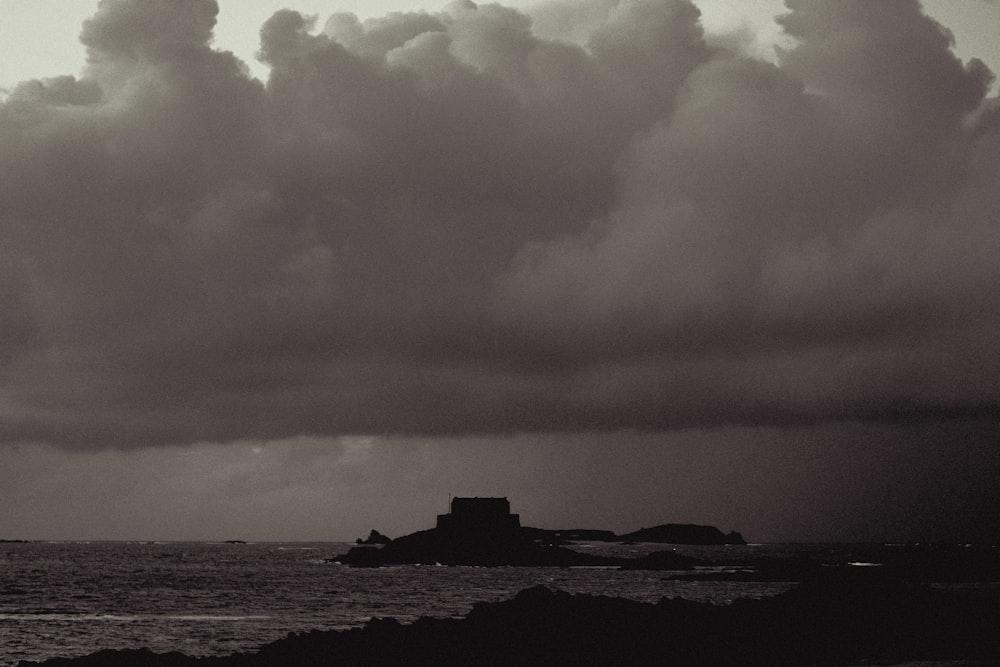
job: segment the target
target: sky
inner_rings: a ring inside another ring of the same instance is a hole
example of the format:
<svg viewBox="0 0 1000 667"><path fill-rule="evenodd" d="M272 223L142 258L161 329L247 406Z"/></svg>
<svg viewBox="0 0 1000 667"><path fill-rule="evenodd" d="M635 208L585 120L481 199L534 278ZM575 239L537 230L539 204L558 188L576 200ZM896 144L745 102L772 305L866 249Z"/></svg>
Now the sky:
<svg viewBox="0 0 1000 667"><path fill-rule="evenodd" d="M756 541L1000 541L1000 261L1000 105L993 73L1000 71L1000 3L988 0L794 0L754 3L717 0L536 0L503 4L329 1L142 0L0 0L0 507L0 539L141 539L352 540L374 528L392 537L431 526L452 495L507 496L525 525L629 530L666 522L711 524Z"/></svg>

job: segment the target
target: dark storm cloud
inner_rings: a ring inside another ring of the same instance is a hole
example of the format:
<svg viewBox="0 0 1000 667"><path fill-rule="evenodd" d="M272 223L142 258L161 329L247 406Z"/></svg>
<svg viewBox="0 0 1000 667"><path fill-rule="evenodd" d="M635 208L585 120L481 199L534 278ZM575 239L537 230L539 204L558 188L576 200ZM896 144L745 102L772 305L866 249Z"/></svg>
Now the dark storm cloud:
<svg viewBox="0 0 1000 667"><path fill-rule="evenodd" d="M797 44L771 65L706 43L694 5L677 1L548 3L529 15L498 5L456 1L437 14L394 14L364 22L337 14L321 26L293 11L279 11L261 29L260 56L272 69L266 86L250 78L243 63L210 47L217 6L210 0L103 0L81 33L89 61L81 76L23 82L0 105L0 347L0 440L99 446L369 433L444 433L675 427L995 413L1000 401L1000 355L994 340L999 314L1000 108L986 97L991 75L982 64L956 59L948 32L922 14L916 1L791 1L781 24Z"/></svg>
<svg viewBox="0 0 1000 667"><path fill-rule="evenodd" d="M552 528L583 526L626 532L666 521L687 521L738 530L750 541L952 541L996 544L1000 538L1000 506L994 490L1000 467L994 424L887 425L838 422L805 428L721 428L654 433L524 434L518 436L293 438L285 440L69 453L45 446L0 447L0 534L26 539L220 540L235 537L248 540L353 540L374 528L393 537L434 526L434 516L448 510L449 495L507 495L524 525Z"/></svg>

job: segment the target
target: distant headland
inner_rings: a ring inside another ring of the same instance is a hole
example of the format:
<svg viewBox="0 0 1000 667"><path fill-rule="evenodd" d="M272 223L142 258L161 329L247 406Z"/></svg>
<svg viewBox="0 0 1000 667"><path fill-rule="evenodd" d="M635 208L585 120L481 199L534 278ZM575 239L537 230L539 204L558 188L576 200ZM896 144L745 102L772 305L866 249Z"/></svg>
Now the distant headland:
<svg viewBox="0 0 1000 667"><path fill-rule="evenodd" d="M567 549L563 545L577 541L628 542L649 542L694 545L741 545L746 543L738 532L724 533L715 527L690 524L665 524L620 535L608 530L590 529L553 530L521 526L519 515L511 513L507 497L456 497L451 500L449 514L438 515L435 528L417 532L391 540L375 530L346 553L328 560L354 566L369 567L403 564L424 564L502 566L615 566L657 569L690 569L696 560L665 551L638 559L603 557Z"/></svg>

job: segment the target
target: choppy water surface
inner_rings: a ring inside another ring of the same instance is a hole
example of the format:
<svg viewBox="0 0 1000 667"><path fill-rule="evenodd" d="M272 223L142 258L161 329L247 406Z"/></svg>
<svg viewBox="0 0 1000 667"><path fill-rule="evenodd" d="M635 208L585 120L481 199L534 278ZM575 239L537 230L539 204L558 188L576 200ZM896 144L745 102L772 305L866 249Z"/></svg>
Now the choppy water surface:
<svg viewBox="0 0 1000 667"><path fill-rule="evenodd" d="M306 544L120 543L0 543L0 665L11 665L20 660L84 655L104 648L148 648L161 652L176 650L192 655L214 655L254 649L294 631L359 626L374 616L413 620L421 616L465 616L475 602L510 598L520 590L538 583L570 592L601 594L654 602L665 596L721 603L740 597L759 597L787 590L788 584L668 581L669 572L631 571L603 569L430 567L410 566L359 570L327 563L322 559L345 551L351 545L327 543ZM711 549L702 548L699 557L711 556ZM591 545L601 550L612 545Z"/></svg>

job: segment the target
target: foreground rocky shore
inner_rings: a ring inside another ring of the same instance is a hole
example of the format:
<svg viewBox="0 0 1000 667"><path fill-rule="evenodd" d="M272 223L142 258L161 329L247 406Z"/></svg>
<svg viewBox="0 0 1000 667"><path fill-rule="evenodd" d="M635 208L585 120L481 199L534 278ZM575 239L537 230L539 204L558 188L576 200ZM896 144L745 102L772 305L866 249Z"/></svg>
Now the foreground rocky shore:
<svg viewBox="0 0 1000 667"><path fill-rule="evenodd" d="M421 619L406 626L391 619L376 619L359 629L291 634L252 653L210 658L192 658L178 653L154 654L146 650L104 651L82 658L19 663L19 667L191 667L231 667L395 665L584 665L607 664L650 665L823 665L886 664L918 660L961 660L963 664L1000 665L1000 591L943 590L912 584L867 568L834 568L812 577L787 593L769 599L737 601L724 607L668 598L655 605L608 597L573 595L538 587L525 590L509 601L479 604L463 619Z"/></svg>

